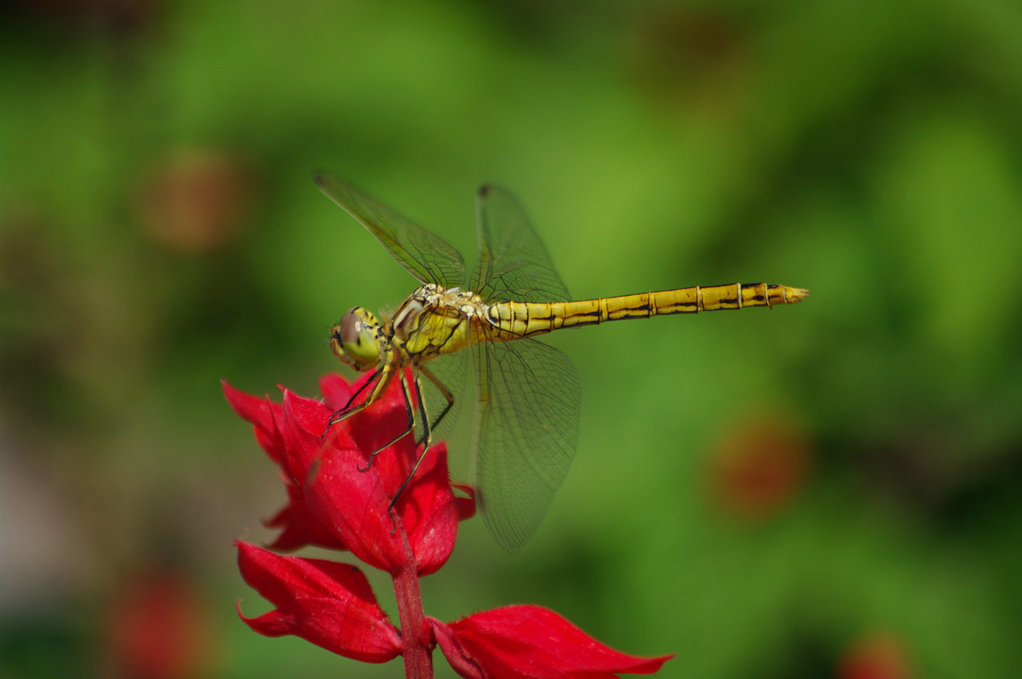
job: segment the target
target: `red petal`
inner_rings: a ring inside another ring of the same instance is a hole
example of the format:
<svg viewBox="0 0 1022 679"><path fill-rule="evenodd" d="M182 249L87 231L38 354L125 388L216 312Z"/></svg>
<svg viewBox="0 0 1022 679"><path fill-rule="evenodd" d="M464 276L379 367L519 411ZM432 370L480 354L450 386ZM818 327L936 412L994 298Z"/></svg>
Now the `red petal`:
<svg viewBox="0 0 1022 679"><path fill-rule="evenodd" d="M293 392L285 390L283 396L282 434L286 452L286 467L297 485L302 485L314 468L325 448L333 441L342 446L351 446L350 440L345 436L346 430L342 427L331 428L329 435L325 436L330 415L329 408L320 401L299 396Z"/></svg>
<svg viewBox="0 0 1022 679"><path fill-rule="evenodd" d="M320 430L329 419L330 406L285 394L285 419L289 424L293 418L298 426L290 427L285 437L288 447L315 448L314 469L306 476L305 499L319 519L334 530L343 544L366 563L393 573L403 567L407 559L406 549L389 509L391 501L404 485L417 457L412 433L369 459L378 447L390 442L407 428L407 413L399 384L395 381L380 400L364 411L332 428L325 448L319 436ZM438 447L428 451L413 480L402 491L394 510L408 536L417 571L421 573L436 572L450 556L457 535L457 514L446 465L446 448Z"/></svg>
<svg viewBox="0 0 1022 679"><path fill-rule="evenodd" d="M406 560L403 542L388 511L390 496L385 492L375 463L366 469L361 452L351 448L339 449L332 446L323 452L304 490L306 501L316 516L336 533L343 544L348 547L357 558L377 568L393 573L402 567Z"/></svg>
<svg viewBox="0 0 1022 679"><path fill-rule="evenodd" d="M653 674L672 656L649 658L627 655L600 643L554 612L537 606L519 605L481 612L445 626L436 620L429 619L438 643L456 671L464 677L480 677L474 672L477 668L483 676L494 679L511 679L516 678L549 679L562 678L611 679L621 673Z"/></svg>
<svg viewBox="0 0 1022 679"><path fill-rule="evenodd" d="M245 581L276 606L276 610L255 618L240 617L256 631L267 636L295 635L343 656L367 662L385 662L399 655L401 648L400 636L378 604L365 577L356 566L327 561L280 556L249 544L238 542L240 570Z"/></svg>
<svg viewBox="0 0 1022 679"><path fill-rule="evenodd" d="M256 397L235 389L225 381L222 381L222 388L226 399L234 411L243 419L253 425L257 441L271 459L283 466L284 447L280 434L278 424L281 412L281 405L271 402L268 397Z"/></svg>
<svg viewBox="0 0 1022 679"><path fill-rule="evenodd" d="M321 437L331 414L329 407L316 400L301 397L285 390L283 408L283 434L287 465L293 475L294 488L289 488L291 503L286 511L287 527L281 537L280 548L294 548L305 542L331 547L354 548L355 556L374 566L390 570L389 565L362 545L367 541L374 543L393 530L388 516L385 531L368 524L365 518L379 515L379 511L369 512L370 508L386 507L390 501L379 488L379 478L369 470L362 472L365 467L365 457L347 435L347 426L333 426L326 438Z"/></svg>
<svg viewBox="0 0 1022 679"><path fill-rule="evenodd" d="M308 544L312 544L337 549L344 548L336 536L315 517L305 503L301 487L296 483L293 472L296 456L289 456L288 447L281 429L283 418L283 408L281 404L274 403L266 397L256 397L237 390L223 381L223 391L228 402L238 415L253 425L257 440L270 457L281 467L290 503L265 525L272 527L281 528L282 532L272 544L276 548L283 550L292 550ZM298 469L299 474L304 476L304 470Z"/></svg>
<svg viewBox="0 0 1022 679"><path fill-rule="evenodd" d="M333 528L342 541L360 560L393 574L403 568L408 558L404 541L388 508L399 483L393 474L384 474L388 467L381 458L388 453L382 453L365 469L359 451L330 449L323 453L313 479L305 490L305 497L316 516ZM437 571L450 556L456 540L458 516L447 473L445 446L438 446L430 449L412 480L402 493L393 510L408 538L417 572L424 574ZM387 484L381 476L390 476Z"/></svg>
<svg viewBox="0 0 1022 679"><path fill-rule="evenodd" d="M472 486L454 483L452 487L464 493L467 497L456 496L455 499L459 520L465 520L474 516L476 512L475 490Z"/></svg>
<svg viewBox="0 0 1022 679"><path fill-rule="evenodd" d="M442 443L428 450L413 480L402 494L395 507L407 532L414 556L417 571L421 575L433 573L443 566L453 550L456 541L458 524L458 512L448 474L446 446Z"/></svg>
<svg viewBox="0 0 1022 679"><path fill-rule="evenodd" d="M281 528L281 533L268 546L278 551L294 551L309 544L337 550L346 550L347 548L340 540L337 535L316 516L305 502L304 497L297 489L289 488L290 504L281 510L271 519L263 523L267 528Z"/></svg>
<svg viewBox="0 0 1022 679"><path fill-rule="evenodd" d="M273 404L267 397L258 397L239 391L229 384L225 379L221 383L225 398L238 415L253 425L268 429L274 427L274 415L272 411Z"/></svg>
<svg viewBox="0 0 1022 679"><path fill-rule="evenodd" d="M468 679L486 679L487 675L483 668L459 642L451 627L432 617L426 616L425 622L432 632L433 636L445 657L457 674Z"/></svg>
<svg viewBox="0 0 1022 679"><path fill-rule="evenodd" d="M322 395L325 403L332 413L337 411L348 405L351 397L356 392L346 379L336 374L329 374L322 377L319 382L320 392Z"/></svg>

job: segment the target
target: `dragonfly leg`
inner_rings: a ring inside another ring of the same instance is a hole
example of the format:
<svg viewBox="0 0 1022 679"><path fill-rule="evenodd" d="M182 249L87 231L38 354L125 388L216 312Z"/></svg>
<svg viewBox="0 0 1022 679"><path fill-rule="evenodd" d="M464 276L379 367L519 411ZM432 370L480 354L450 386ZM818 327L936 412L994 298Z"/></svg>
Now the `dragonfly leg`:
<svg viewBox="0 0 1022 679"><path fill-rule="evenodd" d="M374 395L375 389L370 394L362 403L353 407L352 404L364 390L380 378L383 370L379 369L373 373L359 389L355 391L344 406L333 413L323 433L321 434L320 439L324 438L332 426L346 419L356 413L369 406L375 399Z"/></svg>
<svg viewBox="0 0 1022 679"><path fill-rule="evenodd" d="M382 372L382 369L377 369L366 381L366 382L355 391L345 404L338 412L343 412L350 408L352 404L365 389L373 384L373 382L379 378Z"/></svg>
<svg viewBox="0 0 1022 679"><path fill-rule="evenodd" d="M407 427L390 441L370 454L365 467L358 467L359 471L367 471L370 467L374 458L380 453L396 443L413 431L414 427L414 413L407 383L405 379L399 378L401 382L402 390L408 417ZM416 390L421 406L421 395L416 384Z"/></svg>
<svg viewBox="0 0 1022 679"><path fill-rule="evenodd" d="M421 421L423 422L424 433L422 442L416 442L416 446L424 444L422 451L418 456L409 473L388 505L388 511L393 516L393 507L411 481L424 458L428 449L428 443L432 429L425 408L420 383L417 378L414 382L419 408ZM450 400L443 413L450 409L453 399ZM433 377L428 375L434 383L438 384ZM406 403L409 398L406 391ZM411 406L409 402L409 409L411 413ZM406 390L408 385L404 385Z"/></svg>
<svg viewBox="0 0 1022 679"><path fill-rule="evenodd" d="M424 409L422 410L423 418L425 422L424 428L425 430L422 440L417 443L428 445L428 439L432 432L449 413L454 405L454 397L450 390L446 388L444 384L424 366L420 366L419 370L443 395L447 402L444 408L433 422L429 422ZM422 402L420 389L420 405L424 404Z"/></svg>

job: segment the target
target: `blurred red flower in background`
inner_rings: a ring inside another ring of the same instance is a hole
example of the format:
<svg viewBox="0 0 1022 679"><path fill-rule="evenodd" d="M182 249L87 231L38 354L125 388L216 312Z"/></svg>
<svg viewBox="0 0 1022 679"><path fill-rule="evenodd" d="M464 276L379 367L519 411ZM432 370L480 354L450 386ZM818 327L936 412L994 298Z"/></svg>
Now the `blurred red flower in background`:
<svg viewBox="0 0 1022 679"><path fill-rule="evenodd" d="M748 521L765 520L777 515L791 502L806 478L810 461L810 445L806 437L790 418L779 415L750 418L733 425L714 448L710 471L711 490L717 502L730 516Z"/></svg>
<svg viewBox="0 0 1022 679"><path fill-rule="evenodd" d="M840 679L909 679L913 676L909 669L908 654L904 645L899 638L889 633L874 632L863 636L852 644L845 652L840 662L838 675Z"/></svg>
<svg viewBox="0 0 1022 679"><path fill-rule="evenodd" d="M121 580L110 604L106 629L109 658L109 676L126 679L180 679L202 675L209 670L213 646L198 592L185 574L164 568L160 570L141 570Z"/></svg>
<svg viewBox="0 0 1022 679"><path fill-rule="evenodd" d="M449 624L424 616L417 578L442 568L453 551L459 521L473 516L475 509L471 491L462 487L468 497L456 496L448 475L446 449L442 443L427 450L413 477L391 508L391 502L424 451L409 434L376 455L377 450L407 428L408 413L397 381L373 406L328 428L331 415L344 406L369 376L365 375L353 385L334 375L320 380L324 401L300 397L285 389L281 405L240 392L224 383L225 397L237 413L253 425L257 441L270 458L280 466L290 503L267 524L282 531L271 547L287 551L306 545L349 550L358 560L392 575L400 622L400 631L382 610L359 567L331 561L282 555L239 541L239 566L244 580L277 607L255 618L242 617L255 631L268 636L294 634L343 656L367 662L384 662L403 655L407 677L432 677L432 650L437 645L462 677L585 677L608 679L622 673L655 673L670 656L648 658L626 655L597 642L557 614L537 606L513 606L481 612Z"/></svg>
<svg viewBox="0 0 1022 679"><path fill-rule="evenodd" d="M136 216L145 233L157 243L171 251L187 255L196 255L221 250L234 240L245 225L245 217L255 197L257 187L253 171L242 157L229 151L216 149L179 149L156 159L140 186L136 202Z"/></svg>

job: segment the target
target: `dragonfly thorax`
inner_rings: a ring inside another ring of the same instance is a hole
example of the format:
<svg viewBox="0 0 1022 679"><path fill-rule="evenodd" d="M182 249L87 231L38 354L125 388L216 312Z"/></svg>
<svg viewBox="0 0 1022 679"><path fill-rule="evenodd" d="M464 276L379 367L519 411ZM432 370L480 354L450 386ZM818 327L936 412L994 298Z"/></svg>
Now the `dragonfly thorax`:
<svg viewBox="0 0 1022 679"><path fill-rule="evenodd" d="M396 311L387 325L386 334L408 362L420 364L441 354L454 352L469 344L470 328L474 320L484 316L487 307L478 294L458 288L446 288L437 284L426 284L414 291Z"/></svg>

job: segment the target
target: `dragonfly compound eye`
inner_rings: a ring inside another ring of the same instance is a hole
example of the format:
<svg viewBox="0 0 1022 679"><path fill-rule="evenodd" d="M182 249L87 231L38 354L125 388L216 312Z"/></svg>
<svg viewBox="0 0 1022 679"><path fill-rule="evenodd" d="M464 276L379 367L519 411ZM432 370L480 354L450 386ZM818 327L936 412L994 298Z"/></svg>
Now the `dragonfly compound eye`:
<svg viewBox="0 0 1022 679"><path fill-rule="evenodd" d="M379 323L371 313L364 309L355 307L344 314L339 324L331 329L331 346L338 358L357 370L364 371L375 367L380 360Z"/></svg>

